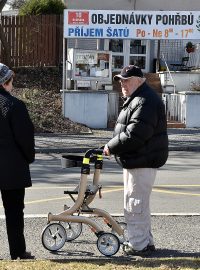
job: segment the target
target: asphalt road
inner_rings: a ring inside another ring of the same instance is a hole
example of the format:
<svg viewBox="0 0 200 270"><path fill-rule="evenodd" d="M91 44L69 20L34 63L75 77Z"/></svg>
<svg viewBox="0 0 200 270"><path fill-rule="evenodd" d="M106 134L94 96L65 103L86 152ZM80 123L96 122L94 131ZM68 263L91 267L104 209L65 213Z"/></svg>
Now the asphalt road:
<svg viewBox="0 0 200 270"><path fill-rule="evenodd" d="M171 152L166 165L159 169L157 175L151 198L151 207L152 213L158 214L169 213L200 213L200 161L200 152ZM33 183L33 187L26 189L26 202L25 215L41 215L45 216L49 212L57 213L63 210L63 204L71 205L72 202L70 198L63 194L63 191L67 189L71 190L79 183L80 175L80 168L61 169L60 155L52 154L37 154L35 163L31 167L31 171ZM99 207L106 210L110 213L117 215L123 215L123 193L122 170L113 159L111 160L105 160L100 180L103 187L102 192L103 197L101 200L97 195L92 206ZM93 168L89 177L88 175L88 182L92 182L93 172ZM0 204L0 215L4 214L1 201Z"/></svg>

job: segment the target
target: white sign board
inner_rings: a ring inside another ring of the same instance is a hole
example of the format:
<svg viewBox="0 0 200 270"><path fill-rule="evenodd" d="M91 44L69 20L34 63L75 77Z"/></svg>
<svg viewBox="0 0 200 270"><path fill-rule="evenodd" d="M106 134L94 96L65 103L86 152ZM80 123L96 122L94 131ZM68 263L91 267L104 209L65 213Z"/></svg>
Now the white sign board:
<svg viewBox="0 0 200 270"><path fill-rule="evenodd" d="M98 38L121 39L190 39L188 40L196 39L200 39L200 11L137 11L103 10L70 10L66 9L64 12L64 38Z"/></svg>
<svg viewBox="0 0 200 270"><path fill-rule="evenodd" d="M97 53L87 52L77 52L76 55L76 63L79 64L86 64L93 65L97 64Z"/></svg>

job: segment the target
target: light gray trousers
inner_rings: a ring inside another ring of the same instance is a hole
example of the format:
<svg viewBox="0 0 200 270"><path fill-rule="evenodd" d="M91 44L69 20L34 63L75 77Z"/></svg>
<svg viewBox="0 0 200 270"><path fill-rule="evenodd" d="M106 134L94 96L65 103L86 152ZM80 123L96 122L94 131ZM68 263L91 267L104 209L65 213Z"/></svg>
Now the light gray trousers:
<svg viewBox="0 0 200 270"><path fill-rule="evenodd" d="M151 224L150 201L150 197L155 180L157 169L147 168L140 168L138 169L123 169L124 185L124 211L125 221L127 222L127 226L129 242L135 250L141 250L145 248L148 244L153 245L153 237L151 231Z"/></svg>

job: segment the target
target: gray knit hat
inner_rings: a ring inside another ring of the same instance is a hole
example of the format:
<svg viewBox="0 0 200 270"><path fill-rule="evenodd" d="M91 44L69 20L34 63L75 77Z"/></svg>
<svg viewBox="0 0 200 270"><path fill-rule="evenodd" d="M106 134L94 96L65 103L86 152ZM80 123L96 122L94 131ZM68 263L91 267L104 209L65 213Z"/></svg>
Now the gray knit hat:
<svg viewBox="0 0 200 270"><path fill-rule="evenodd" d="M5 64L1 63L0 64L0 85L1 85L8 81L14 73L13 71L8 68Z"/></svg>

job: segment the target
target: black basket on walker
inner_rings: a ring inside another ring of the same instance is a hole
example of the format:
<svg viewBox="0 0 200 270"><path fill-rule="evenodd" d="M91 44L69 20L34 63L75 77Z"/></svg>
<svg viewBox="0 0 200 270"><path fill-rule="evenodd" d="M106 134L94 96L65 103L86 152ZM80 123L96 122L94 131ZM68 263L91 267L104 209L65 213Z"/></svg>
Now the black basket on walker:
<svg viewBox="0 0 200 270"><path fill-rule="evenodd" d="M63 156L62 154L61 160L61 164L62 168L80 167L82 167L84 155L80 155L64 154ZM96 156L92 156L91 158L90 156L90 163L95 163L96 160Z"/></svg>

